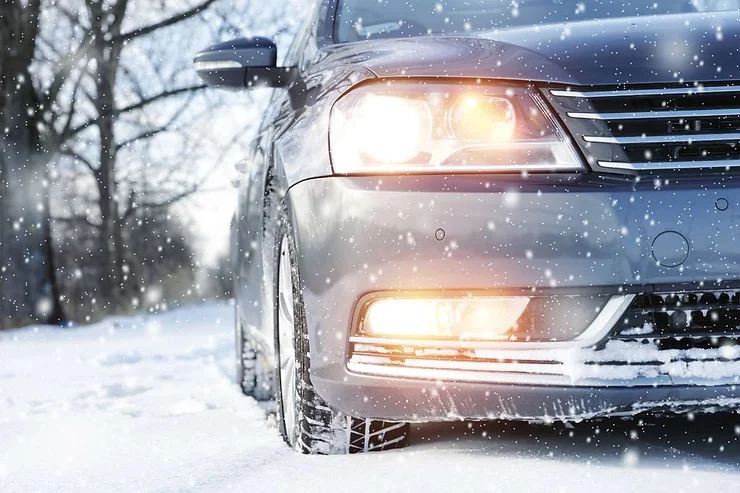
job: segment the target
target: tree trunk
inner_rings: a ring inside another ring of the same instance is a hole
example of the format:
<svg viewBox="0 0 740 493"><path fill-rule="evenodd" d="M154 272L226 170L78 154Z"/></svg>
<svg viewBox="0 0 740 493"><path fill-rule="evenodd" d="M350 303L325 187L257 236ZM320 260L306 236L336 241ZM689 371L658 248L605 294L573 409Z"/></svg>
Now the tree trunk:
<svg viewBox="0 0 740 493"><path fill-rule="evenodd" d="M24 7L15 0L0 0L0 131L0 195L0 329L17 326L31 322L49 322L53 319L61 319L61 311L55 285L53 265L49 256L52 250L49 223L47 170L48 156L42 148L38 112L39 105L38 96L32 84L29 69L34 56L36 35L38 27L38 3L32 2Z"/></svg>
<svg viewBox="0 0 740 493"><path fill-rule="evenodd" d="M97 123L100 140L100 158L97 176L101 217L100 240L101 244L102 294L108 298L110 311L114 312L120 309L122 301L121 285L123 281L123 267L120 261L122 254L120 213L117 201L117 184L115 174L116 155L115 122L113 116L103 116ZM97 72L96 84L97 88L96 109L99 115L110 115L115 109L115 87L119 62L120 48L105 39L103 24L107 19L101 13L99 4L90 4L91 16L95 35L95 53ZM108 35L115 37L119 32L120 23L115 22L108 28ZM126 15L124 10L120 15Z"/></svg>

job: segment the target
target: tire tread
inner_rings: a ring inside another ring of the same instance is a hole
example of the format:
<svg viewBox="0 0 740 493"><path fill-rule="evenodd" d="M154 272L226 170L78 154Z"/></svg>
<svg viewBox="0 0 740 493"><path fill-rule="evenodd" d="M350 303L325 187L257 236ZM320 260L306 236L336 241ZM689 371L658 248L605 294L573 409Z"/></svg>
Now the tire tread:
<svg viewBox="0 0 740 493"><path fill-rule="evenodd" d="M293 266L293 278L294 319L296 323L295 339L296 359L296 383L298 387L298 401L296 407L297 436L293 441L297 450L305 454L326 455L352 454L401 448L407 445L409 433L409 425L405 423L390 422L350 417L334 409L317 394L310 380L310 352L308 348L308 335L305 312L298 273ZM295 249L290 231L284 228L278 245L282 243L282 236L287 233L292 266L296 265ZM278 403L281 416L281 429L285 440L289 445L292 441L286 436L282 404ZM280 253L278 246L276 258L279 263ZM281 389L279 382L275 388ZM279 370L275 373L279 379Z"/></svg>

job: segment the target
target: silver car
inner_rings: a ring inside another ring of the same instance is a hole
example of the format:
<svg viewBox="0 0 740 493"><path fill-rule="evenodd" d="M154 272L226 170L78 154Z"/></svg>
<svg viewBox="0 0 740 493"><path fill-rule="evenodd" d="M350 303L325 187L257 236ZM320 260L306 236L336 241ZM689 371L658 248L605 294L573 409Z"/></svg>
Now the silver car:
<svg viewBox="0 0 740 493"><path fill-rule="evenodd" d="M549 422L641 414L727 411L740 409L740 246L740 66L736 42L740 29L737 12L711 6L733 3L675 0L621 4L603 1L325 0L316 3L279 68L275 44L266 38L235 39L203 51L194 61L201 78L216 87L276 89L245 167L233 232L240 386L246 394L263 400L278 396L281 430L288 444L305 453L342 453L389 449L407 443L410 422L503 419Z"/></svg>

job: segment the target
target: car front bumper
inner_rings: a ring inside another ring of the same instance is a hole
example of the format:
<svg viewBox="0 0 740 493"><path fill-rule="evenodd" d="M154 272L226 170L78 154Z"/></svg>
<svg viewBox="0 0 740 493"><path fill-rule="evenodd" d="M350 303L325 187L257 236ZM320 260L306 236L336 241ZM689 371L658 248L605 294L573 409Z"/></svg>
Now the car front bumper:
<svg viewBox="0 0 740 493"><path fill-rule="evenodd" d="M313 375L313 382L324 399L351 416L410 422L505 419L538 422L575 421L611 417L627 417L645 413L694 413L735 411L740 408L740 385L705 386L693 385L646 387L579 387L496 384L378 377L353 374L338 367L323 369Z"/></svg>
<svg viewBox="0 0 740 493"><path fill-rule="evenodd" d="M678 378L671 373L670 364L642 371L639 364L600 374L584 374L582 365L562 365L557 372L517 371L517 352L509 358L495 356L515 371L472 366L478 372L462 371L458 361L437 358L434 367L373 364L358 365L352 358L359 300L371 293L439 291L483 291L491 293L545 293L557 295L629 294L678 291L731 284L740 280L740 251L735 247L740 217L740 175L662 179L576 174L572 175L333 177L305 181L291 188L288 195L297 249L310 344L312 381L322 397L333 406L354 416L415 421L428 420L510 418L533 420L570 419L665 410L677 412L739 408L740 363L734 361L716 371L704 371L725 364L713 358L700 361ZM569 348L560 358L564 363L582 351L595 352L594 345ZM655 241L667 235L673 242Z"/></svg>

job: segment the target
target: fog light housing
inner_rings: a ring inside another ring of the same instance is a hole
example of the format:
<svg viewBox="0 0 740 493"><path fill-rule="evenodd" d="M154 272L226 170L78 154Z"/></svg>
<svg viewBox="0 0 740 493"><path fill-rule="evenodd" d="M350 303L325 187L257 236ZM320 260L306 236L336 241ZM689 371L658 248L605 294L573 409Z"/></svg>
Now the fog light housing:
<svg viewBox="0 0 740 493"><path fill-rule="evenodd" d="M518 322L528 307L531 298L525 297L472 297L468 298L383 298L373 301L367 305L362 318L360 329L363 336L399 339L429 339L503 341L509 341L517 327Z"/></svg>

